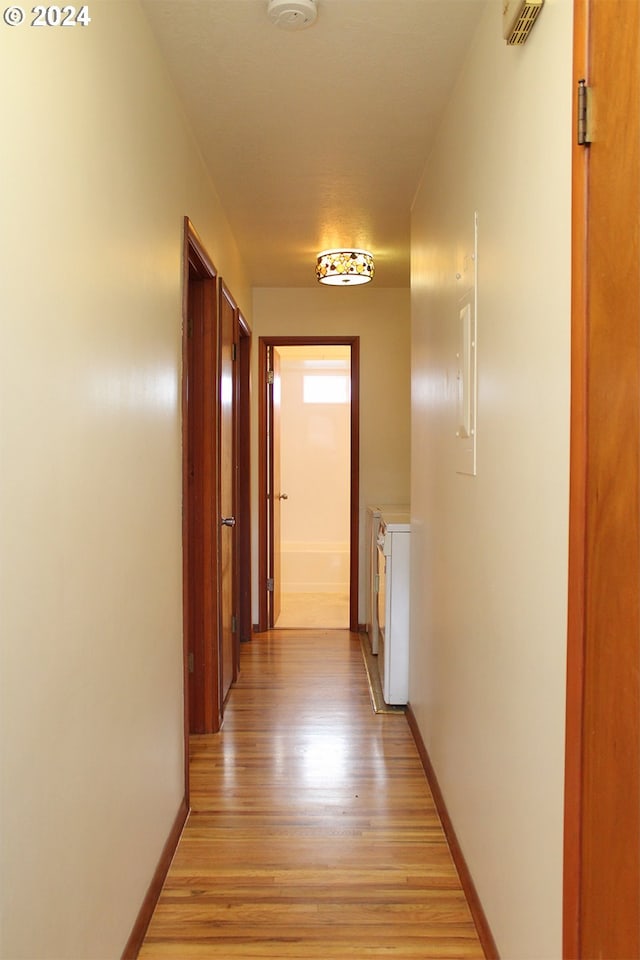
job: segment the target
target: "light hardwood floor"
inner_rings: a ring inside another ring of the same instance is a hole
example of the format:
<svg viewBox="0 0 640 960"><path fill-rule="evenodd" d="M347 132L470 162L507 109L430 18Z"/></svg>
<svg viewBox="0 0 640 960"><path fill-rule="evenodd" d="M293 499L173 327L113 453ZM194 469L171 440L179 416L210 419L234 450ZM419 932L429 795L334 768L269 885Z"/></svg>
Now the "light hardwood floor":
<svg viewBox="0 0 640 960"><path fill-rule="evenodd" d="M277 629L295 628L299 629L316 628L328 628L349 629L349 598L348 593L282 593L281 612L275 625Z"/></svg>
<svg viewBox="0 0 640 960"><path fill-rule="evenodd" d="M346 631L275 631L259 635L242 647L242 674L229 699L221 734L192 738L192 811L139 956L141 960L205 958L284 958L335 960L372 957L481 959L483 955L405 716L373 714L358 637Z"/></svg>

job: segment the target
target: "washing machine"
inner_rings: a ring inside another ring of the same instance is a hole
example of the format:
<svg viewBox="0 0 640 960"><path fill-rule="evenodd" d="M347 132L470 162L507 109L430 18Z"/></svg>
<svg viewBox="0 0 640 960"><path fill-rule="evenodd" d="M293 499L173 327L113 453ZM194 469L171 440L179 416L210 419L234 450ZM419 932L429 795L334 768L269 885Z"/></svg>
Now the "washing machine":
<svg viewBox="0 0 640 960"><path fill-rule="evenodd" d="M372 652L377 655L379 648L379 639L377 610L379 587L379 577L377 555L377 542L380 518L382 512L389 516L409 516L409 507L405 504L385 504L383 505L369 505L366 509L365 546L365 592L366 630Z"/></svg>

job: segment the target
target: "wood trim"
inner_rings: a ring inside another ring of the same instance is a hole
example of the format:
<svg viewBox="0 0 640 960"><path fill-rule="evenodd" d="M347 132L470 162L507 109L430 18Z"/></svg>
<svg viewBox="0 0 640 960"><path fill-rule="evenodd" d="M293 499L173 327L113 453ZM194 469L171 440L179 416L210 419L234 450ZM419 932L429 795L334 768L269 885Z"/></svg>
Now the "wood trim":
<svg viewBox="0 0 640 960"><path fill-rule="evenodd" d="M589 170L589 149L578 145L574 135L572 157L572 240L570 478L566 708L563 899L563 957L567 960L577 960L580 956L580 903L584 696L585 652L586 515L587 459L587 194ZM588 78L588 0L574 0L573 70L573 129L577 131L577 89L579 80Z"/></svg>
<svg viewBox="0 0 640 960"><path fill-rule="evenodd" d="M259 621L255 632L268 630L268 612L266 590L268 571L267 545L268 539L267 530L268 522L266 498L267 482L266 470L267 454L266 422L267 414L267 400L264 388L268 349L280 346L305 346L342 345L351 347L351 432L350 529L350 601L349 630L358 632L359 544L359 436L360 420L359 397L359 375L360 365L359 352L360 336L265 336L259 338L259 368L260 388L258 408L259 441L258 492L259 502L258 559Z"/></svg>
<svg viewBox="0 0 640 960"><path fill-rule="evenodd" d="M143 943L150 922L161 892L165 879L174 856L189 813L186 797L182 801L168 837L165 843L151 881L128 940L122 954L121 960L136 960Z"/></svg>
<svg viewBox="0 0 640 960"><path fill-rule="evenodd" d="M184 216L184 243L187 254L184 267L185 273L188 278L188 266L190 262L193 266L199 279L216 277L218 272L207 252L202 241L189 218ZM186 293L183 289L183 308L186 308Z"/></svg>
<svg viewBox="0 0 640 960"><path fill-rule="evenodd" d="M281 573L282 569L281 557L282 533L281 523L282 515L282 504L279 498L282 471L280 458L282 433L281 426L282 403L279 394L281 387L281 377L280 360L276 350L272 348L268 350L266 369L273 371L273 383L266 387L266 399L267 419L265 423L268 440L268 462L266 495L263 499L267 510L268 549L267 556L267 569L269 578L273 578L274 588L267 592L267 628L273 628L281 611L282 591Z"/></svg>
<svg viewBox="0 0 640 960"><path fill-rule="evenodd" d="M351 498L350 511L350 606L349 611L350 631L358 632L359 580L359 464L360 440L360 348L359 338L354 338L351 343L351 420L350 443L351 470L350 493Z"/></svg>
<svg viewBox="0 0 640 960"><path fill-rule="evenodd" d="M266 501L267 479L267 440L265 427L267 414L267 408L265 384L265 373L267 366L267 345L261 337L259 343L259 365L258 376L259 380L258 413L259 448L258 455L258 531L259 545L258 568L258 591L259 603L258 624L254 626L254 632L265 632L268 628L268 600L266 590L266 583L268 574L267 535L267 508Z"/></svg>
<svg viewBox="0 0 640 960"><path fill-rule="evenodd" d="M471 875L460 846L431 762L414 713L409 703L406 712L406 718L414 739L422 764L449 847L462 886L468 903L485 956L486 960L499 960L499 953Z"/></svg>
<svg viewBox="0 0 640 960"><path fill-rule="evenodd" d="M237 374L238 420L237 434L238 452L238 505L237 514L241 521L238 535L238 643L245 642L251 639L251 388L251 331L243 315L239 311L238 320L239 333ZM240 667L240 660L238 651L238 667Z"/></svg>
<svg viewBox="0 0 640 960"><path fill-rule="evenodd" d="M189 761L190 754L189 743L189 678L188 665L189 643L188 633L189 615L189 568L187 552L188 536L188 518L186 506L186 499L188 487L188 425L187 421L188 401L188 382L187 378L188 360L188 340L187 336L189 289L189 259L193 228L189 218L185 216L183 223L183 263L182 286L182 324L181 343L182 359L181 409L182 477L182 591L183 613L183 688L184 795L187 808L190 802Z"/></svg>

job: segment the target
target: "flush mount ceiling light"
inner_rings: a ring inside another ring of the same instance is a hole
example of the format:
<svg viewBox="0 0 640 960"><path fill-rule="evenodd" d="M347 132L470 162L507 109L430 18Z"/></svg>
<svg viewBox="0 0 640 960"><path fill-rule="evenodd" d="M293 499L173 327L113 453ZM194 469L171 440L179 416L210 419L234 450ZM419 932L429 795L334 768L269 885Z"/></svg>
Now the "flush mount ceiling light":
<svg viewBox="0 0 640 960"><path fill-rule="evenodd" d="M299 30L307 27L314 23L317 16L317 12L315 0L269 0L267 11L270 19L277 26L289 30Z"/></svg>
<svg viewBox="0 0 640 960"><path fill-rule="evenodd" d="M374 262L372 254L368 251L360 249L338 249L326 250L318 254L316 265L316 277L320 283L338 286L363 284L369 282L374 277Z"/></svg>

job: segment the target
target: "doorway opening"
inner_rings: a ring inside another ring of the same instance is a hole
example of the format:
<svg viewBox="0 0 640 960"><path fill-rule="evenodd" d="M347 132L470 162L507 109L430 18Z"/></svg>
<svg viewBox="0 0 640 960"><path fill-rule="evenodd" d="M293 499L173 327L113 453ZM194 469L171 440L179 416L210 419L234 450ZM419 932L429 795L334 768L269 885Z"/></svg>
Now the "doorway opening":
<svg viewBox="0 0 640 960"><path fill-rule="evenodd" d="M260 368L263 387L260 393L260 541L259 545L260 573L259 630L277 627L358 629L358 560L359 338L260 338Z"/></svg>
<svg viewBox="0 0 640 960"><path fill-rule="evenodd" d="M273 624L275 628L349 628L350 442L350 408L351 404L350 347L343 345L273 347L279 370L280 454L281 501L280 548L281 594L279 615Z"/></svg>

